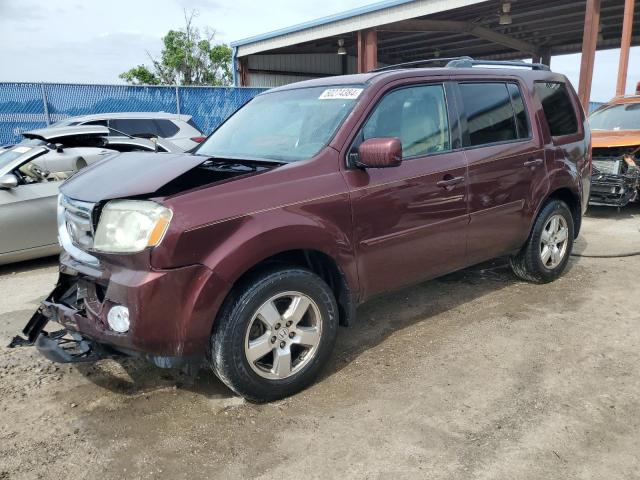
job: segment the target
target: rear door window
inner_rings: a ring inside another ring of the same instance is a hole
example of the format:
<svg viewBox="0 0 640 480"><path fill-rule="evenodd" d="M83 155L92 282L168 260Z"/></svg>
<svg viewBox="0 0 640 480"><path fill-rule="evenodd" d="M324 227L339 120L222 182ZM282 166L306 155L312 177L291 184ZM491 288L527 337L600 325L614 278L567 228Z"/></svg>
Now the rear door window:
<svg viewBox="0 0 640 480"><path fill-rule="evenodd" d="M156 125L154 119L112 119L110 123L111 128L132 136L141 135L153 135L160 136Z"/></svg>
<svg viewBox="0 0 640 480"><path fill-rule="evenodd" d="M542 105L549 127L552 136L558 136L569 135L578 133L578 123L576 114L565 84L560 82L535 82L534 86L536 94Z"/></svg>
<svg viewBox="0 0 640 480"><path fill-rule="evenodd" d="M451 150L450 136L447 109L443 84L403 88L393 91L385 96L379 103L363 127L361 140L395 137L400 139L403 149L403 157L407 158L447 151Z"/></svg>
<svg viewBox="0 0 640 480"><path fill-rule="evenodd" d="M510 94L505 83L461 83L459 86L466 115L469 138L469 147L519 140L518 129Z"/></svg>

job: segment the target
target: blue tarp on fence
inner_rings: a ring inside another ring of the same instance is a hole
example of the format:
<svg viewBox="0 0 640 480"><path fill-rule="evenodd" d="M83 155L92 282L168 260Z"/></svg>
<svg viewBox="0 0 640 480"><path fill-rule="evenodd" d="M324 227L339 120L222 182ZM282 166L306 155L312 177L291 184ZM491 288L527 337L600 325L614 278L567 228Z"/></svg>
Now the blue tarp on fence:
<svg viewBox="0 0 640 480"><path fill-rule="evenodd" d="M12 83L0 83L0 145L18 143L21 139L21 132L39 128L71 116L113 112L159 112L178 113L191 115L194 121L207 135L240 107L256 95L265 90L260 88L147 86ZM600 103L592 102L589 107L590 111L598 107Z"/></svg>
<svg viewBox="0 0 640 480"><path fill-rule="evenodd" d="M39 128L71 116L113 112L161 112L188 114L203 131L208 134L240 107L256 95L265 90L259 88L147 86L11 83L0 83L0 145L16 143L21 140L20 132Z"/></svg>

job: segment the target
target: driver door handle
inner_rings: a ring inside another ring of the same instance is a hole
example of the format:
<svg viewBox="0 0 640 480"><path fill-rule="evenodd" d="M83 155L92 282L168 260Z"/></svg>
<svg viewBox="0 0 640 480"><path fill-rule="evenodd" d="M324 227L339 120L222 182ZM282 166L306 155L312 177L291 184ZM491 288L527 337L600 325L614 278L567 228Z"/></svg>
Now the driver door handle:
<svg viewBox="0 0 640 480"><path fill-rule="evenodd" d="M454 177L450 175L445 175L441 181L438 181L436 185L442 188L449 189L449 188L461 183L465 181L465 177L462 176L458 177Z"/></svg>

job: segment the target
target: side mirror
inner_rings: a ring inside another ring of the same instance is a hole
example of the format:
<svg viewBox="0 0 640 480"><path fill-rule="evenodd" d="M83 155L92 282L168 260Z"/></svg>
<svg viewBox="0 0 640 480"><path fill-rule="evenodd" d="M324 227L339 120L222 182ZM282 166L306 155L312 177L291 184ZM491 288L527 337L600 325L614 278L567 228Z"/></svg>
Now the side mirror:
<svg viewBox="0 0 640 480"><path fill-rule="evenodd" d="M364 141L358 148L359 166L367 168L386 168L399 166L402 161L402 144L398 138L372 138Z"/></svg>
<svg viewBox="0 0 640 480"><path fill-rule="evenodd" d="M61 143L56 143L55 145L57 153L63 153L64 149L64 145Z"/></svg>
<svg viewBox="0 0 640 480"><path fill-rule="evenodd" d="M7 190L12 189L18 186L18 178L13 174L6 174L1 177L0 178L0 189L4 189Z"/></svg>

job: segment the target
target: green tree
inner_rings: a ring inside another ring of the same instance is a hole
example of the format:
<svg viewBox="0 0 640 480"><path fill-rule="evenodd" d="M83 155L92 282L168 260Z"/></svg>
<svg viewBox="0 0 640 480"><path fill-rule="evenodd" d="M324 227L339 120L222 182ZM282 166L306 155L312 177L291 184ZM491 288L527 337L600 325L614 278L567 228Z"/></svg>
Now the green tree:
<svg viewBox="0 0 640 480"><path fill-rule="evenodd" d="M185 27L179 30L170 30L162 40L164 45L159 58L155 58L147 52L152 66L140 65L120 74L120 78L131 84L164 85L208 85L221 86L230 85L232 80L232 52L228 45L215 43L215 32L208 29L202 32L194 25L193 20L198 16L196 11L189 12L185 11Z"/></svg>

